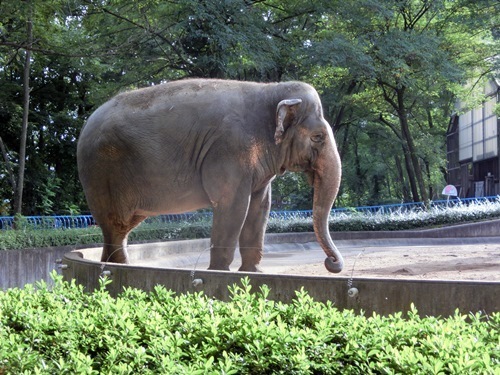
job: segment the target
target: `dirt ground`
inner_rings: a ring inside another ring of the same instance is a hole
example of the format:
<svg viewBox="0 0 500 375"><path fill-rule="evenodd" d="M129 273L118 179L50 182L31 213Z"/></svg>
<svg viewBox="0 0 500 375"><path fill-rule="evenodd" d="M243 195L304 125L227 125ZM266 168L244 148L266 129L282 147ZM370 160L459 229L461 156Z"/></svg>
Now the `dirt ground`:
<svg viewBox="0 0 500 375"><path fill-rule="evenodd" d="M500 237L468 240L452 239L427 239L423 241L406 240L372 241L368 240L348 241L337 241L336 245L344 258L344 270L338 274L329 273L324 266L325 255L318 243L267 244L261 264L264 273L359 278L364 277L422 279L467 280L500 281ZM207 269L209 262L210 251L207 249L201 252L185 253L161 258L145 259L134 264L160 268ZM237 251L231 267L231 271L237 271L242 262Z"/></svg>
<svg viewBox="0 0 500 375"><path fill-rule="evenodd" d="M467 280L500 281L500 243L476 243L474 244L464 244L427 245L360 247L355 248L338 246L339 250L343 253L345 262L344 269L338 276L355 277L399 278L426 279ZM323 265L324 256L319 248L312 250L317 256L310 255L308 259L297 265L289 265L275 270L271 265L269 271L278 273L288 274L332 276ZM266 273L266 257L283 257L286 253L271 253L265 254L262 264ZM312 261L315 257L318 261Z"/></svg>

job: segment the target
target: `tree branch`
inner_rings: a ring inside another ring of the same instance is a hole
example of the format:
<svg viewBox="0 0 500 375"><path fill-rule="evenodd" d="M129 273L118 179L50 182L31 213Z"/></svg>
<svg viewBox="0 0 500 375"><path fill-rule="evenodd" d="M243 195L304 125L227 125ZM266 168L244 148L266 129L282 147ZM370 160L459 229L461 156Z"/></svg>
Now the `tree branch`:
<svg viewBox="0 0 500 375"><path fill-rule="evenodd" d="M168 44L183 63L190 66L189 60L184 57L182 51L176 47L174 43L163 35L156 31L151 27L147 27L127 18L108 9L102 6L101 10L105 13L131 24L136 27L147 32L148 33L158 38Z"/></svg>
<svg viewBox="0 0 500 375"><path fill-rule="evenodd" d="M390 128L394 133L399 140L402 141L403 139L401 134L396 127L396 126L389 121L384 118L382 113L380 113L379 116L378 120L382 123Z"/></svg>
<svg viewBox="0 0 500 375"><path fill-rule="evenodd" d="M397 111L399 110L399 107L397 103L395 102L393 98L391 98L386 90L386 86L392 89L392 90L396 90L396 88L391 85L390 85L379 80L378 83L382 90L384 99L385 100Z"/></svg>
<svg viewBox="0 0 500 375"><path fill-rule="evenodd" d="M7 150L1 137L0 138L0 150L6 166L6 170L9 177L10 183L13 191L14 193L17 189L16 184L16 180L8 156Z"/></svg>

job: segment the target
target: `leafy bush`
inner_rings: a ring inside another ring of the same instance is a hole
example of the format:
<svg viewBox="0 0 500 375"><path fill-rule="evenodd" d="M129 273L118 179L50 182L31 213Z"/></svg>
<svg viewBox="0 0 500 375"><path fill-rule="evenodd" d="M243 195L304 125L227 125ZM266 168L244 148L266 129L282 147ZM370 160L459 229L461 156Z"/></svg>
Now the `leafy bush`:
<svg viewBox="0 0 500 375"><path fill-rule="evenodd" d="M0 250L26 249L31 248L36 248L54 246L59 246L102 243L102 236L100 228L87 228L85 229L35 229L7 230L1 231L0 242Z"/></svg>
<svg viewBox="0 0 500 375"><path fill-rule="evenodd" d="M458 313L448 318L420 317L414 308L407 317L397 314L386 317L376 315L365 317L349 311L339 311L330 303L317 303L304 291L297 292L294 302L285 304L267 299L269 289L265 286L253 294L247 278L239 285L230 286L231 297L229 302L214 300L200 293L177 295L159 285L151 293L129 288L113 299L104 288L109 281L103 278L100 289L91 294L84 293L83 287L61 281L61 277L53 274L54 286L50 290L45 283L0 292L0 374L96 374L100 373L133 374L408 374L497 374L500 363L500 314L463 316Z"/></svg>
<svg viewBox="0 0 500 375"><path fill-rule="evenodd" d="M487 201L474 203L467 205L460 204L453 207L443 207L441 206L433 207L427 210L420 209L406 210L398 210L390 212L365 212L361 213L354 210L335 214L330 217L329 228L332 231L384 231L419 229L468 222L473 222L500 217L500 201L493 202ZM312 218L291 217L284 219L270 219L267 232L309 232L313 230Z"/></svg>
<svg viewBox="0 0 500 375"><path fill-rule="evenodd" d="M360 213L355 211L335 214L330 217L329 227L331 231L360 231L403 230L433 227L460 223L477 221L500 217L500 201L491 202L485 201L464 205L457 205L453 207L434 207L427 210L418 209L407 211L401 211L368 213ZM0 237L0 250L53 246L96 244L103 242L100 228L72 229L31 229L27 226L19 230L5 230ZM211 231L211 221L208 216L202 215L199 220L166 223L151 218L132 231L129 237L129 243L200 238L209 238ZM312 218L306 218L296 215L285 218L270 218L267 229L267 233L308 232L313 232Z"/></svg>

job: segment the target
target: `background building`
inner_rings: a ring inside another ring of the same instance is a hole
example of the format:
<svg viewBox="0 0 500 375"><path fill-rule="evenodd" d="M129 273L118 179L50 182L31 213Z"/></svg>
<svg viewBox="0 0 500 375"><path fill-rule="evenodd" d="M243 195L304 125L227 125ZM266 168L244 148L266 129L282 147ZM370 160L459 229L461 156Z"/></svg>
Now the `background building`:
<svg viewBox="0 0 500 375"><path fill-rule="evenodd" d="M499 149L500 145L499 117L494 113L495 106L500 100L500 79L491 79L485 87L486 98L482 105L462 114L455 113L451 118L447 133L447 151L448 173L447 183L456 186L459 197L472 197L491 196L500 194L499 178L500 174Z"/></svg>

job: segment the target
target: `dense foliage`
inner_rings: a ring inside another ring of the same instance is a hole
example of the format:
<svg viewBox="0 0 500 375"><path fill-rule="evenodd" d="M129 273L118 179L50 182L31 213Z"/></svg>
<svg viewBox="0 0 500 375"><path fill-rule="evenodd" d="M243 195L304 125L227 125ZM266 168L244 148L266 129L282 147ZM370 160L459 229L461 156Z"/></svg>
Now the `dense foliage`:
<svg viewBox="0 0 500 375"><path fill-rule="evenodd" d="M339 311L330 303L317 303L303 291L299 291L291 304L285 304L267 299L269 289L265 287L252 294L248 279L230 287L231 298L228 302L211 299L202 294L176 295L159 285L150 293L128 288L115 298L109 295L105 288L107 280L102 280L100 289L90 294L84 293L80 286L63 282L58 276L52 290L44 284L0 292L0 374L95 374L102 373L127 374L370 374L495 374L499 367L500 313L494 313L489 316L478 314L466 316L458 312L450 318L420 317L414 307L405 318L400 313L386 317L375 315L366 318L351 311Z"/></svg>
<svg viewBox="0 0 500 375"><path fill-rule="evenodd" d="M473 89L464 91L462 84L472 82L475 89L481 89L481 80L494 70L499 59L492 58L499 49L499 2L494 0L355 0L312 1L298 0L159 1L91 0L0 1L0 214L13 213L17 192L23 185L22 213L26 215L86 211L86 206L76 171L75 150L77 137L84 121L95 108L118 91L188 77L211 77L263 81L299 79L313 83L321 93L326 113L335 131L344 165L344 177L339 203L343 206L396 201L424 201L435 198L445 182L445 133L454 100L458 96L465 100L480 100ZM274 185L276 207L297 208L310 207L310 189L302 178L286 176ZM26 147L22 143L24 123L26 127Z"/></svg>
<svg viewBox="0 0 500 375"><path fill-rule="evenodd" d="M434 207L430 209L398 210L387 212L380 211L375 213L350 211L335 214L330 217L329 224L330 231L384 231L418 229L500 218L500 200L492 202L488 201L473 203L466 205L459 204L453 207ZM54 229L53 221L47 219L46 226L38 225L36 230L26 222L18 219L19 230L5 230L0 237L0 250L7 250L37 248L52 246L76 246L102 243L102 231L97 227L82 229ZM181 222L172 222L166 223L158 218L149 218L137 228L132 231L129 236L129 243L206 238L210 238L212 222L209 215L201 215ZM267 233L313 232L313 218L298 214L280 218L270 218L267 227Z"/></svg>

